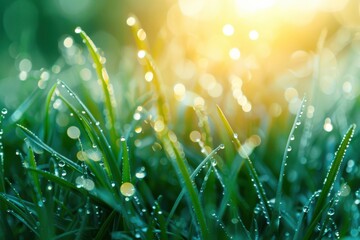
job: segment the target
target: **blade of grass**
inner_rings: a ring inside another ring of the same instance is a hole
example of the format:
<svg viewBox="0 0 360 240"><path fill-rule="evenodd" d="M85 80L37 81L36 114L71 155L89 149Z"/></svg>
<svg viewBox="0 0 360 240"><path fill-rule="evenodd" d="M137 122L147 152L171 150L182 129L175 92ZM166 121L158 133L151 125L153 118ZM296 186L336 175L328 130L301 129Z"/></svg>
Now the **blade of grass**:
<svg viewBox="0 0 360 240"><path fill-rule="evenodd" d="M130 164L128 151L128 147L126 141L126 139L122 137L121 139L122 153L122 162L123 160L122 169L122 183L128 182L132 182L131 181Z"/></svg>
<svg viewBox="0 0 360 240"><path fill-rule="evenodd" d="M130 26L134 36L135 41L137 45L139 52L143 50L144 56L139 57L145 61L144 68L144 73L152 73L152 77L150 80L153 84L154 87L157 94L157 107L159 116L166 125L169 119L169 110L165 100L165 97L162 90L161 84L162 80L161 79L161 75L150 53L149 46L146 39L140 39L137 33L141 30L144 31L142 28L140 23L136 16L132 14L128 19L131 18L133 20L131 24L127 24Z"/></svg>
<svg viewBox="0 0 360 240"><path fill-rule="evenodd" d="M195 176L197 176L203 168L210 160L222 147L222 145L220 145L212 151L196 168L190 176L190 180L194 180ZM176 200L169 214L166 222L166 226L168 226L169 223L177 208L180 203L180 202L186 191L185 185L182 189L182 190Z"/></svg>
<svg viewBox="0 0 360 240"><path fill-rule="evenodd" d="M99 53L98 49L94 43L86 33L79 27L75 28L75 32L79 34L84 41L91 55L96 67L95 68L99 79L100 79L105 99L105 104L107 113L106 115L110 128L110 136L111 142L115 143L117 138L115 119L114 107L116 104L115 99L113 95L113 89L111 84L109 78L107 71L102 62L103 57Z"/></svg>
<svg viewBox="0 0 360 240"><path fill-rule="evenodd" d="M335 154L335 156L325 179L324 184L314 210L313 215L308 228L305 235L304 240L310 239L314 231L315 227L317 223L320 219L323 211L326 204L326 200L333 186L339 171L340 166L344 158L346 151L348 148L355 130L356 125L352 124L347 131L342 140Z"/></svg>
<svg viewBox="0 0 360 240"><path fill-rule="evenodd" d="M80 113L77 109L70 104L70 102L60 95L61 98L64 102L70 109L71 111L75 113L78 118L80 123L88 133L88 136L99 145L103 152L105 153L104 164L107 169L107 172L115 179L116 185L120 184L121 180L120 168L119 168L115 158L115 153L112 151L113 145L110 145L108 141L105 136L103 131L97 122L95 118L86 106L76 94L63 82L59 80L59 84L65 88L71 95L80 105L82 107L86 114L85 116ZM94 123L91 128L90 122Z"/></svg>
<svg viewBox="0 0 360 240"><path fill-rule="evenodd" d="M37 173L33 172L30 173L31 179L34 185L34 189L36 193L37 201L41 200L42 194L41 188L40 181L38 177ZM29 147L28 150L28 157L29 166L32 168L36 169L37 166L36 165L34 153L31 147Z"/></svg>
<svg viewBox="0 0 360 240"><path fill-rule="evenodd" d="M57 86L56 82L51 88L48 93L45 104L45 109L44 126L44 138L43 138L45 143L47 143L50 137L50 122L49 118L51 106L51 101L53 97L55 91L57 87Z"/></svg>
<svg viewBox="0 0 360 240"><path fill-rule="evenodd" d="M110 227L114 217L117 212L114 209L102 224L95 237L94 240L101 240L106 238L107 237L106 234L108 231L108 230Z"/></svg>
<svg viewBox="0 0 360 240"><path fill-rule="evenodd" d="M181 152L181 150L178 142L174 143L170 138L168 134L164 133L161 137L165 151L172 160L179 172L179 176L184 185L187 190L187 193L189 197L189 203L192 207L196 216L198 225L195 225L200 228L200 232L203 239L208 239L209 235L204 213L201 205L199 195L197 191L193 181L191 180L190 175L187 168L185 164L186 160ZM169 131L164 131L167 132Z"/></svg>
<svg viewBox="0 0 360 240"><path fill-rule="evenodd" d="M243 150L239 140L238 140L237 136L232 129L227 119L219 106L217 106L218 113L230 138L231 138L239 155L241 156L245 156L245 163L248 169L255 187L256 192L263 210L264 215L268 224L269 224L270 218L270 208L266 194L264 189L261 183L257 173L252 162L246 152Z"/></svg>
<svg viewBox="0 0 360 240"><path fill-rule="evenodd" d="M26 99L13 113L10 117L7 123L12 124L20 120L25 112L26 112L28 108L34 104L34 102L41 93L41 89L37 87L35 89Z"/></svg>
<svg viewBox="0 0 360 240"><path fill-rule="evenodd" d="M13 215L20 221L23 223L33 232L39 237L38 233L36 229L37 228L36 223L33 219L33 217L28 213L22 210L21 208L14 204L10 198L6 197L6 194L2 193L0 193L0 202L2 206L6 206L9 210L11 210Z"/></svg>
<svg viewBox="0 0 360 240"><path fill-rule="evenodd" d="M282 189L285 173L285 168L287 164L288 152L289 147L290 149L290 144L293 138L295 130L297 127L300 121L303 111L305 100L305 96L302 100L301 104L296 116L290 132L287 141L285 149L283 154L283 158L281 164L278 183L276 193L274 208L273 209L271 223L269 229L271 229L271 231L277 231L279 225L281 209L280 208L282 196Z"/></svg>
<svg viewBox="0 0 360 240"><path fill-rule="evenodd" d="M82 173L82 170L80 166L79 166L71 160L60 154L42 141L41 139L28 129L25 127L19 124L17 124L17 125L25 134L31 141L41 148L45 150L55 156L55 158L58 158L64 161L70 167L74 170L78 172Z"/></svg>

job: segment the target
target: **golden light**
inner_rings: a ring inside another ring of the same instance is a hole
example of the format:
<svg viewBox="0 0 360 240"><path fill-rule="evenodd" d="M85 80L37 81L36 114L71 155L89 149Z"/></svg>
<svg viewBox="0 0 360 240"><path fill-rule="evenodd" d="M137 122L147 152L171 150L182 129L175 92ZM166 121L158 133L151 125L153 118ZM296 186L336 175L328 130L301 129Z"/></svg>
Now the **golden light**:
<svg viewBox="0 0 360 240"><path fill-rule="evenodd" d="M243 13L254 13L258 11L270 8L275 5L276 1L274 0L250 0L252 1L246 0L235 0L235 5L240 14Z"/></svg>
<svg viewBox="0 0 360 240"><path fill-rule="evenodd" d="M126 22L128 26L134 26L136 23L136 19L132 16L131 16L127 18Z"/></svg>
<svg viewBox="0 0 360 240"><path fill-rule="evenodd" d="M251 30L249 33L249 38L254 41L258 39L259 38L259 34L258 31L254 30Z"/></svg>
<svg viewBox="0 0 360 240"><path fill-rule="evenodd" d="M232 48L231 50L230 48L229 55L232 60L238 60L240 58L241 54L240 50L237 48Z"/></svg>
<svg viewBox="0 0 360 240"><path fill-rule="evenodd" d="M222 29L224 35L227 36L231 36L233 35L235 31L234 27L230 24L225 24Z"/></svg>

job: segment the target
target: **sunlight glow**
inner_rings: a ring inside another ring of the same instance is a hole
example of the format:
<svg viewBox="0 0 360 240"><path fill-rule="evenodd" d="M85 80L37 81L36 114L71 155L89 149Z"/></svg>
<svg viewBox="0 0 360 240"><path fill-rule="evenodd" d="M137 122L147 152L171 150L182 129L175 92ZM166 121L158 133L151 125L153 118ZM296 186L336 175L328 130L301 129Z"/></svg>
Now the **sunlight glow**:
<svg viewBox="0 0 360 240"><path fill-rule="evenodd" d="M237 48L232 48L231 50L230 48L229 55L232 60L238 60L240 58L241 54L240 50Z"/></svg>
<svg viewBox="0 0 360 240"><path fill-rule="evenodd" d="M222 30L224 35L227 36L231 36L233 35L235 31L234 27L230 24L226 24L224 25Z"/></svg>

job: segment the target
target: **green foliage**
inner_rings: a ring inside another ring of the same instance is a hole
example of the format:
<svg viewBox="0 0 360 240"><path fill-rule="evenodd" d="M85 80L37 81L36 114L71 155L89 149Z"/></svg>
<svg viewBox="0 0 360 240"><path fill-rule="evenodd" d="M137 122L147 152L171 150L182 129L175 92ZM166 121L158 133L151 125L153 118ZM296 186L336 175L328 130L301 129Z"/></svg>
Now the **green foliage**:
<svg viewBox="0 0 360 240"><path fill-rule="evenodd" d="M102 90L102 97L99 101L81 93L83 86L76 90L59 80L43 92L35 91L10 117L5 129L9 131L15 127L16 135L26 136L25 144L18 140L15 145L17 156L8 156L1 150L0 179L0 231L11 238L70 239L132 239L136 238L151 239L310 239L327 237L336 239L349 236L359 218L359 209L351 219L354 202L360 197L360 192L351 195L346 188L345 178L351 174L343 174L342 165L347 151L355 158L350 142L355 132L354 123L346 132L329 167L324 163L311 167L301 162L305 157L321 162L319 155L305 149L315 147L323 149L322 141L327 140L318 134L323 125L311 128L311 118L305 118L301 128L301 116L306 106L303 99L286 141L287 127L271 125L258 148L249 150L249 144L241 140L248 130L233 123L236 119L232 119L217 105L217 114L208 114L204 108L194 106L191 116L198 116L199 137L193 142L188 141L189 129L194 130L193 120L176 123L176 118L169 119L169 107L180 115L183 107L171 100L172 95L166 91L147 42L138 39L136 34L141 27L136 17L132 26L138 49L147 51L142 62L144 72L152 72L152 93L141 93L136 101L126 100L126 87L122 86L114 92L99 51L88 35L80 29L76 30L84 41L90 53ZM32 105L44 111L41 126L35 125L36 120L26 115ZM326 154L331 154L341 135L335 135ZM69 125L77 128L80 134L69 134ZM321 189L316 191L327 168L328 170ZM69 115L66 124L61 124L61 114ZM284 154L278 153L277 145L281 145ZM308 137L308 132L315 132L316 136ZM14 165L12 157L17 161L22 164ZM351 218L347 223L338 219ZM297 145L299 149L299 155L294 154ZM8 141L5 136L1 141ZM300 140L294 141L296 135ZM54 107L60 104L63 108ZM286 121L291 122L292 116ZM359 178L352 176L354 181Z"/></svg>

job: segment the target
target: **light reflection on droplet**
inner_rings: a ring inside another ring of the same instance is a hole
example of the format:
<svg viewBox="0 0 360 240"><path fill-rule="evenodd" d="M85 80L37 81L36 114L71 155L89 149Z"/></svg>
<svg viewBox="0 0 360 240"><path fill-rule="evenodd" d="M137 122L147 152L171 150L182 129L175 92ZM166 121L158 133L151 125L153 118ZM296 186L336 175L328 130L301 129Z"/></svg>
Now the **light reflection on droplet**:
<svg viewBox="0 0 360 240"><path fill-rule="evenodd" d="M252 30L249 32L249 36L250 40L254 40L252 41L258 40L259 36L259 35L258 31L254 30Z"/></svg>
<svg viewBox="0 0 360 240"><path fill-rule="evenodd" d="M241 54L240 50L237 48L232 48L231 50L230 48L229 55L232 60L238 60L240 58Z"/></svg>
<svg viewBox="0 0 360 240"><path fill-rule="evenodd" d="M225 24L222 29L224 35L227 36L231 36L233 35L235 31L233 26L230 24Z"/></svg>
<svg viewBox="0 0 360 240"><path fill-rule="evenodd" d="M128 182L126 182L121 185L120 190L121 194L126 197L130 197L134 195L135 193L135 188L132 183Z"/></svg>
<svg viewBox="0 0 360 240"><path fill-rule="evenodd" d="M178 83L174 86L173 90L174 89L175 98L179 101L181 101L184 97L186 93L186 89L184 85L180 83Z"/></svg>
<svg viewBox="0 0 360 240"><path fill-rule="evenodd" d="M198 142L201 138L201 133L198 131L195 130L191 132L189 136L191 141L194 142Z"/></svg>
<svg viewBox="0 0 360 240"><path fill-rule="evenodd" d="M307 107L307 113L306 114L307 118L312 118L315 110L314 106L310 105Z"/></svg>
<svg viewBox="0 0 360 240"><path fill-rule="evenodd" d="M73 41L72 37L66 37L63 42L63 45L67 48L71 48L73 45Z"/></svg>
<svg viewBox="0 0 360 240"><path fill-rule="evenodd" d="M126 23L128 26L134 26L136 23L136 19L132 16L131 16L127 18Z"/></svg>
<svg viewBox="0 0 360 240"><path fill-rule="evenodd" d="M153 72L149 71L145 73L144 77L147 82L151 82L152 81L154 76Z"/></svg>
<svg viewBox="0 0 360 240"><path fill-rule="evenodd" d="M32 68L32 63L29 59L25 58L21 60L19 64L19 70L22 71L26 72L30 72Z"/></svg>
<svg viewBox="0 0 360 240"><path fill-rule="evenodd" d="M67 130L67 134L69 138L76 139L78 139L80 136L80 131L78 127L74 126L70 126Z"/></svg>
<svg viewBox="0 0 360 240"><path fill-rule="evenodd" d="M331 119L330 118L326 118L325 121L324 125L323 127L326 132L331 132L333 130L333 126L331 122Z"/></svg>
<svg viewBox="0 0 360 240"><path fill-rule="evenodd" d="M146 38L146 33L143 29L139 29L137 32L137 37L140 39L138 40L144 41Z"/></svg>
<svg viewBox="0 0 360 240"><path fill-rule="evenodd" d="M156 121L155 121L154 125L154 129L156 132L160 132L164 130L165 129L165 125L163 121L160 119Z"/></svg>
<svg viewBox="0 0 360 240"><path fill-rule="evenodd" d="M146 51L144 50L139 50L137 54L138 58L143 59L146 55Z"/></svg>

